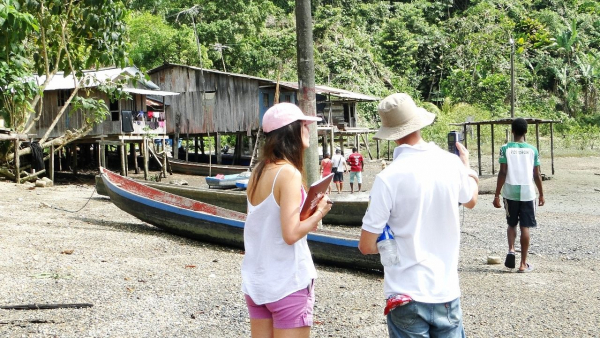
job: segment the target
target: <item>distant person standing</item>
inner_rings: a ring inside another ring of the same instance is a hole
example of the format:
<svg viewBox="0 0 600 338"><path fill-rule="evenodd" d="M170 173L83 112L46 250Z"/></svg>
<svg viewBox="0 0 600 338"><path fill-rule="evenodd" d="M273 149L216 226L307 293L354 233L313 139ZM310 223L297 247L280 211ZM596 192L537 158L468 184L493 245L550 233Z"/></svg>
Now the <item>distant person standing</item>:
<svg viewBox="0 0 600 338"><path fill-rule="evenodd" d="M326 153L321 161L320 168L321 176L322 178L330 174L331 174L332 170L332 161L331 161L329 153ZM330 194L331 190L331 186L329 186L326 194Z"/></svg>
<svg viewBox="0 0 600 338"><path fill-rule="evenodd" d="M518 272L529 272L533 270L533 266L527 262L527 258L530 241L530 233L529 229L537 226L535 215L535 204L536 194L534 183L539 193L538 205L542 207L545 203L543 192L541 175L539 168L540 164L538 150L533 146L526 143L524 138L528 127L526 120L522 118L518 118L512 121L512 133L514 137L514 142L509 142L501 147L499 161L500 165L495 196L493 202L494 207L500 208L500 194L502 194L508 227L507 228L508 252L505 261L505 266L511 269L516 267L515 257L516 225L520 224L521 260Z"/></svg>
<svg viewBox="0 0 600 338"><path fill-rule="evenodd" d="M335 184L337 189L337 193L340 194L343 189L343 175L346 170L346 162L345 158L341 154L341 150L336 148L336 153L332 159L332 171L334 174L333 180Z"/></svg>
<svg viewBox="0 0 600 338"><path fill-rule="evenodd" d="M359 153L357 148L353 146L352 153L348 157L347 163L349 163L350 167L350 176L349 180L352 194L354 191L353 186L355 178L356 178L358 185L358 192L362 191L361 190L362 184L362 172L364 168L364 161L363 156Z"/></svg>

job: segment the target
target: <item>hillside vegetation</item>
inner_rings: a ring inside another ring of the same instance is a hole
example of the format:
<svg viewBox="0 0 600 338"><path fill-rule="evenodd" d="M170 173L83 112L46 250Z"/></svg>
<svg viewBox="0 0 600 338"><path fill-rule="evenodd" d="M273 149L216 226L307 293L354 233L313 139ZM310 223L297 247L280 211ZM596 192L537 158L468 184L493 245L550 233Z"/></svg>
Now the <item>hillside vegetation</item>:
<svg viewBox="0 0 600 338"><path fill-rule="evenodd" d="M442 125L428 135L442 142L450 122L463 122L468 115L477 120L509 117L511 101L511 52L514 46L515 116L534 117L564 121L556 130L567 139L565 145L592 149L599 136L600 111L598 90L600 83L600 2L587 0L557 1L534 0L414 1L314 0L313 5L316 82L381 97L399 91L408 92L437 114ZM138 1L129 3L131 11L127 20L131 44L128 52L135 65L149 69L166 62L197 65L199 61L193 28L195 24L205 67L275 79L280 75L283 80L296 81L294 1L239 0L219 1ZM362 124L376 127L375 104L361 106ZM546 125L541 131L544 136L549 132Z"/></svg>
<svg viewBox="0 0 600 338"><path fill-rule="evenodd" d="M596 0L414 0L410 1L312 0L316 83L382 97L394 92L407 92L439 116L435 127L427 130L428 137L442 143L451 123L509 117L511 105L511 70L514 70L515 116L562 120L555 128L562 146L593 150L600 137L600 2ZM297 80L294 0L108 0L69 2L53 0L0 0L0 89L0 112L9 126L19 131L27 131L26 117L39 98L39 91L33 83L23 83L23 78L32 73L51 75L62 70L72 74L93 67L133 64L145 71L167 62L190 65L274 79L293 81ZM360 105L360 125L377 128L375 103ZM94 111L102 111L100 102L82 102ZM548 125L541 128L543 138L549 134ZM489 138L489 131L484 127L483 136ZM515 60L511 68L511 54Z"/></svg>

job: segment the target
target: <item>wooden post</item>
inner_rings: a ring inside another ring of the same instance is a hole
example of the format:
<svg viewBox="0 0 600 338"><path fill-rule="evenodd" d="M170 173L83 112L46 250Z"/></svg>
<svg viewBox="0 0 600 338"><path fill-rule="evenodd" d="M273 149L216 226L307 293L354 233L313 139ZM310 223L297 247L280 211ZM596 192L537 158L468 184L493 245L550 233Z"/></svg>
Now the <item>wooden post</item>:
<svg viewBox="0 0 600 338"><path fill-rule="evenodd" d="M205 148L204 142L204 138L203 135L200 139L200 151L203 156L205 153L204 146Z"/></svg>
<svg viewBox="0 0 600 338"><path fill-rule="evenodd" d="M78 174L78 170L77 165L78 165L77 152L77 146L76 144L72 144L72 166L73 174L76 175Z"/></svg>
<svg viewBox="0 0 600 338"><path fill-rule="evenodd" d="M58 152L58 171L62 171L62 162L63 148L60 148Z"/></svg>
<svg viewBox="0 0 600 338"><path fill-rule="evenodd" d="M478 167L479 176L483 175L482 174L481 161L481 141L480 128L480 124L477 124L477 134L478 152Z"/></svg>
<svg viewBox="0 0 600 338"><path fill-rule="evenodd" d="M323 133L322 140L322 149L323 159L324 157L327 152L328 154L328 137L327 133ZM331 157L331 154L330 155Z"/></svg>
<svg viewBox="0 0 600 338"><path fill-rule="evenodd" d="M389 162L390 158L390 140L387 140L387 159Z"/></svg>
<svg viewBox="0 0 600 338"><path fill-rule="evenodd" d="M124 150L123 155L124 153L124 158L125 170L126 176L128 176L129 168L129 162L127 156L127 148L128 144L130 146L134 144L135 143L125 143L124 146Z"/></svg>
<svg viewBox="0 0 600 338"><path fill-rule="evenodd" d="M106 154L105 156L106 150L106 146L103 142L103 139L102 139L99 144L99 165L106 168Z"/></svg>
<svg viewBox="0 0 600 338"><path fill-rule="evenodd" d="M465 124L463 124L463 145L464 145L466 149L467 147L467 125Z"/></svg>
<svg viewBox="0 0 600 338"><path fill-rule="evenodd" d="M198 150L199 146L198 139L198 135L194 136L194 150L195 158L196 162L200 162L198 160Z"/></svg>
<svg viewBox="0 0 600 338"><path fill-rule="evenodd" d="M221 144L219 133L216 133L215 140L215 152L217 159L217 164L222 164Z"/></svg>
<svg viewBox="0 0 600 338"><path fill-rule="evenodd" d="M55 147L54 149L54 144L51 144L50 148L49 167L49 179L52 181L54 181L54 168L55 164L54 157Z"/></svg>
<svg viewBox="0 0 600 338"><path fill-rule="evenodd" d="M165 136L163 136L162 141L163 163L162 170L162 174L164 178L166 178L167 164L167 154L165 150L166 148L165 142L166 144Z"/></svg>
<svg viewBox="0 0 600 338"><path fill-rule="evenodd" d="M139 168L137 158L136 144L134 141L130 146L130 157L132 161L135 174L139 174Z"/></svg>
<svg viewBox="0 0 600 338"><path fill-rule="evenodd" d="M147 180L148 180L148 142L146 138L144 136L143 140L142 145L143 143L143 151L144 173L144 179Z"/></svg>
<svg viewBox="0 0 600 338"><path fill-rule="evenodd" d="M492 123L490 124L491 128L491 142L492 168L492 175L495 175L495 156L494 131L494 124Z"/></svg>
<svg viewBox="0 0 600 338"><path fill-rule="evenodd" d="M380 141L378 138L376 141L376 145L377 159L380 159Z"/></svg>
<svg viewBox="0 0 600 338"><path fill-rule="evenodd" d="M122 139L121 140L119 145L120 161L120 174L123 176L127 176L127 173L125 165L126 158L125 155L125 146Z"/></svg>
<svg viewBox="0 0 600 338"><path fill-rule="evenodd" d="M329 152L331 157L333 157L334 153L335 141L335 137L333 124L330 128L329 133L330 131L330 144L329 146L330 150Z"/></svg>
<svg viewBox="0 0 600 338"><path fill-rule="evenodd" d="M537 123L535 124L536 128L536 144L538 152L539 154L540 150L540 146L539 131L539 124Z"/></svg>
<svg viewBox="0 0 600 338"><path fill-rule="evenodd" d="M253 156L254 152L254 138L251 134L248 138L249 138L249 150L250 156Z"/></svg>
<svg viewBox="0 0 600 338"><path fill-rule="evenodd" d="M361 134L362 137L365 145L365 147L368 153L370 160L374 159L373 158L372 153L371 155L370 149L368 145L368 134L366 138L365 135L366 134Z"/></svg>
<svg viewBox="0 0 600 338"><path fill-rule="evenodd" d="M550 122L550 126L551 144L551 171L553 176L555 172L554 165L554 150L553 131L553 124L554 123Z"/></svg>
<svg viewBox="0 0 600 338"><path fill-rule="evenodd" d="M20 157L19 153L20 141L18 138L14 140L15 156L15 182L20 185Z"/></svg>
<svg viewBox="0 0 600 338"><path fill-rule="evenodd" d="M93 156L92 154L93 159L97 165L98 167L100 164L99 148L99 144L97 143L95 143L92 145L93 149Z"/></svg>
<svg viewBox="0 0 600 338"><path fill-rule="evenodd" d="M236 133L236 144L234 148L234 152L232 162L232 164L238 165L241 164L241 158L243 142L243 138L241 133Z"/></svg>

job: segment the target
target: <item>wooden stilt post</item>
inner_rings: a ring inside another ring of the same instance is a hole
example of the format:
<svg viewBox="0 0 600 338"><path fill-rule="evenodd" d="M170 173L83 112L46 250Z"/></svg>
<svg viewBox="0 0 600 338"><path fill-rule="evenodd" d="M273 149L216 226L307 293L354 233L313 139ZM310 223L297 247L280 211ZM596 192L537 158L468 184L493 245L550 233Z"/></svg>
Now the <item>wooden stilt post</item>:
<svg viewBox="0 0 600 338"><path fill-rule="evenodd" d="M478 171L480 177L482 175L481 158L481 139L480 128L480 124L477 124L477 132L478 154Z"/></svg>
<svg viewBox="0 0 600 338"><path fill-rule="evenodd" d="M72 148L72 170L74 175L77 175L78 173L78 168L77 149L77 145L75 144L73 144L71 148Z"/></svg>
<svg viewBox="0 0 600 338"><path fill-rule="evenodd" d="M148 180L148 176L149 172L148 167L148 141L144 136L143 140L143 144L144 152L143 150L144 157L143 155L144 169L144 179L147 180Z"/></svg>
<svg viewBox="0 0 600 338"><path fill-rule="evenodd" d="M62 162L63 152L63 148L62 148L58 150L58 171L62 171Z"/></svg>
<svg viewBox="0 0 600 338"><path fill-rule="evenodd" d="M329 145L330 151L330 155L332 158L334 154L335 140L334 128L335 127L331 126L329 131L330 133L330 147Z"/></svg>
<svg viewBox="0 0 600 338"><path fill-rule="evenodd" d="M103 167L106 167L106 146L103 141L103 138L102 138L99 144L99 165Z"/></svg>
<svg viewBox="0 0 600 338"><path fill-rule="evenodd" d="M467 126L465 123L463 126L463 145L464 145L466 149L467 147L467 139L468 141L467 132ZM471 135L472 137L472 134Z"/></svg>
<svg viewBox="0 0 600 338"><path fill-rule="evenodd" d="M387 140L387 159L389 162L390 158L390 140Z"/></svg>
<svg viewBox="0 0 600 338"><path fill-rule="evenodd" d="M217 164L222 164L221 147L221 145L219 133L216 133L215 140L215 153L217 157Z"/></svg>
<svg viewBox="0 0 600 338"><path fill-rule="evenodd" d="M14 140L15 156L15 182L20 185L20 157L19 153L20 141L18 138Z"/></svg>
<svg viewBox="0 0 600 338"><path fill-rule="evenodd" d="M54 149L55 149L53 144L51 144L50 148L49 167L49 179L52 181L54 181L54 168L55 164L54 157Z"/></svg>
<svg viewBox="0 0 600 338"><path fill-rule="evenodd" d="M539 124L537 123L535 124L536 128L536 145L539 153L541 149L540 148L540 141L539 128Z"/></svg>
<svg viewBox="0 0 600 338"><path fill-rule="evenodd" d="M553 176L555 172L554 165L554 148L553 129L553 124L554 123L550 122L550 126L551 144L551 170Z"/></svg>
<svg viewBox="0 0 600 338"><path fill-rule="evenodd" d="M373 157L370 151L370 149L368 143L368 136L367 134L365 138L365 134L361 134L361 136L363 139L364 144L370 159L371 160L373 160Z"/></svg>
<svg viewBox="0 0 600 338"><path fill-rule="evenodd" d="M127 176L127 173L125 164L126 160L125 153L125 146L122 139L121 138L119 146L120 158L120 174L123 176Z"/></svg>
<svg viewBox="0 0 600 338"><path fill-rule="evenodd" d="M494 135L494 124L492 123L490 124L491 128L491 142L492 168L492 175L495 175L495 147L494 140L495 142Z"/></svg>

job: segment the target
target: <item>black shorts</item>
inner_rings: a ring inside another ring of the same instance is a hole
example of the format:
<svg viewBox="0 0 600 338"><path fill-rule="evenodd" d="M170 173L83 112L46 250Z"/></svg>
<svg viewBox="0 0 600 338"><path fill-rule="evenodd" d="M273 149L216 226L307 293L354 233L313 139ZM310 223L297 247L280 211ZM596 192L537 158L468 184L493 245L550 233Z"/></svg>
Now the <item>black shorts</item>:
<svg viewBox="0 0 600 338"><path fill-rule="evenodd" d="M343 182L343 174L345 173L341 172L335 172L334 174L333 181L336 182Z"/></svg>
<svg viewBox="0 0 600 338"><path fill-rule="evenodd" d="M506 214L507 224L512 227L516 227L518 223L522 227L536 227L537 225L535 217L535 201L516 201L504 199L504 203Z"/></svg>

